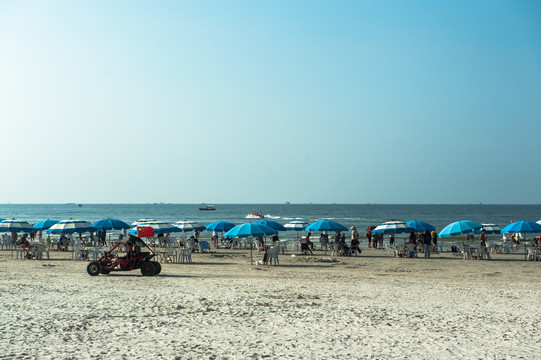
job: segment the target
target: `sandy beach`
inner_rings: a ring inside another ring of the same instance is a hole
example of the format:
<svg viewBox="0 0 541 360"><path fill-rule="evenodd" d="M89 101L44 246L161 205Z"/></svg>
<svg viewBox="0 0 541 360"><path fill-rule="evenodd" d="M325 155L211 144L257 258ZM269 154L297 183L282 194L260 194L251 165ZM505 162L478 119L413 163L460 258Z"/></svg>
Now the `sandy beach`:
<svg viewBox="0 0 541 360"><path fill-rule="evenodd" d="M50 260L12 260L8 251L0 251L0 359L249 359L272 358L308 359L397 358L420 359L448 358L487 359L538 359L541 340L539 309L541 267L538 262L525 262L523 254L495 255L492 261L465 261L447 252L430 259L408 259L387 257L384 250L367 249L358 257L329 257L318 251L314 256L280 256L280 266L250 266L249 250L222 250L209 254L193 254L193 264L164 264L161 275L145 278L137 271L90 277L86 272L87 262L67 260L69 253L53 252Z"/></svg>

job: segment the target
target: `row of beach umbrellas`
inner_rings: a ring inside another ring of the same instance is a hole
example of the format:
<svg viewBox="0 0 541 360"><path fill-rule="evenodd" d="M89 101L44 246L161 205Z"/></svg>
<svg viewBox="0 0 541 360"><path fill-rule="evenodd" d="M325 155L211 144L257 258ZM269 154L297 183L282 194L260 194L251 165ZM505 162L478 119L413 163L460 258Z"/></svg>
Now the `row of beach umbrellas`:
<svg viewBox="0 0 541 360"><path fill-rule="evenodd" d="M152 227L155 233L164 233L202 231L225 232L224 236L228 238L272 235L279 231L348 231L346 227L336 222L328 220L321 220L310 224L300 220L292 221L284 225L272 220L262 220L257 222L241 224L236 226L230 222L220 221L204 226L192 221L179 221L172 224L151 219L141 219L129 225L121 220L113 219L103 219L92 224L82 220L64 220L60 221L47 219L32 225L25 221L12 219L0 219L0 232L33 232L46 230L50 234L72 233L76 232L80 233L99 230L118 230L131 229L130 234L137 235L137 227L145 226ZM468 220L460 220L447 225L438 235L442 237L456 236L461 234L478 233L483 229L488 233L541 233L541 220L537 222L527 221L520 221L514 222L501 229L496 224L482 224ZM435 231L435 227L425 222L417 220L407 221L408 222L394 221L386 222L370 229L375 234L391 234L413 232Z"/></svg>

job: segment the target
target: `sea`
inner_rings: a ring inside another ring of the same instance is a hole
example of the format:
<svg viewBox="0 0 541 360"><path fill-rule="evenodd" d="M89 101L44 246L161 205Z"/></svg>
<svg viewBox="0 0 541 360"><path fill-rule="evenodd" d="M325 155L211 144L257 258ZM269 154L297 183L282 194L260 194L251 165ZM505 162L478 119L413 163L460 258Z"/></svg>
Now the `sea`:
<svg viewBox="0 0 541 360"><path fill-rule="evenodd" d="M236 224L257 221L258 219L247 218L248 214L255 211L262 213L265 217L283 224L295 220L303 220L309 223L324 219L336 221L348 228L355 225L361 233L369 226L376 225L393 220L407 221L412 220L420 220L433 225L438 232L449 223L459 220L470 220L485 224L497 224L502 228L512 222L522 220L537 221L541 219L541 205L501 205L479 204L456 205L396 204L230 204L215 204L216 211L201 211L202 204L177 204L161 203L139 204L70 204L0 204L0 218L24 220L32 224L45 219L63 220L68 219L78 219L93 222L106 218L116 218L130 224L139 219L146 218L169 222L188 220L207 225L216 221L226 221ZM295 238L294 234L280 234L281 238L290 236Z"/></svg>

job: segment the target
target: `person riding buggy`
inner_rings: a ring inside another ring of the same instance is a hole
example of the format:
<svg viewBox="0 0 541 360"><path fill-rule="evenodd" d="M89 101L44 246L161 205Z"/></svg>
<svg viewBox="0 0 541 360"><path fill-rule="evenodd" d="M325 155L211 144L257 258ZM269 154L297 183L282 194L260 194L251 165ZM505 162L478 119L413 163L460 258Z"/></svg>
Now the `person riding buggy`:
<svg viewBox="0 0 541 360"><path fill-rule="evenodd" d="M158 275L161 271L161 266L158 262L150 260L155 256L154 252L141 238L131 235L118 243L104 255L99 259L90 263L87 267L87 271L89 275L94 276L101 274L108 274L112 271L129 271L139 269L143 276L149 276ZM118 254L122 246L125 248L126 256L119 256ZM142 251L143 248L149 251Z"/></svg>

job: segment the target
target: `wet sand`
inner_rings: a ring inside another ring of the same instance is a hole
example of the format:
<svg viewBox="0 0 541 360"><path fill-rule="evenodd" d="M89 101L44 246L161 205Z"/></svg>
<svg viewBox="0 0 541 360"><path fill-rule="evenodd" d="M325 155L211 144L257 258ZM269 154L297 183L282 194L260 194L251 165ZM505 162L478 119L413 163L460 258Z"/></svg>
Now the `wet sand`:
<svg viewBox="0 0 541 360"><path fill-rule="evenodd" d="M67 260L69 253L52 252L52 260L11 260L9 251L0 251L0 359L233 359L242 358L337 359L365 358L384 359L401 358L416 359L479 358L483 359L538 358L541 345L541 328L539 314L541 263L523 261L524 255L495 255L492 261L466 261L448 252L429 259L408 259L387 257L384 250L367 249L358 257L329 257L318 251L314 256L280 256L280 266L250 266L249 250L222 250L209 254L193 254L193 264L164 264L161 275L143 278L138 270L91 277L86 273L87 262Z"/></svg>

